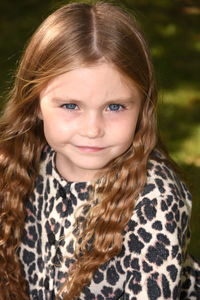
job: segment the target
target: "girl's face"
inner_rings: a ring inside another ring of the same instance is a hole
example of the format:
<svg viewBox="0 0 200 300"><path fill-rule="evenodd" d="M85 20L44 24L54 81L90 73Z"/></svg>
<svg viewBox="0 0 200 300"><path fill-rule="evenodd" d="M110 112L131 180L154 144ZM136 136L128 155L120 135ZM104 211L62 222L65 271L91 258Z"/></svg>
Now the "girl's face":
<svg viewBox="0 0 200 300"><path fill-rule="evenodd" d="M52 80L42 92L40 96L40 110L39 117L43 120L44 132L47 142L56 152L56 167L60 174L66 179L70 181L87 181L92 180L96 173L108 164L112 160L126 151L132 143L141 105L141 96L136 86L131 88L122 79L121 74L107 62L90 67L79 68L59 76Z"/></svg>

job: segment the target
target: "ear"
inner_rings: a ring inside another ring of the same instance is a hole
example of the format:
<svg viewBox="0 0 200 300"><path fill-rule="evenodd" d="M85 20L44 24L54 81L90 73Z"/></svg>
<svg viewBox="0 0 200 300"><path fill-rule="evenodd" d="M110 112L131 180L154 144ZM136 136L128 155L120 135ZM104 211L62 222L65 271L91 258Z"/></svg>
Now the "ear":
<svg viewBox="0 0 200 300"><path fill-rule="evenodd" d="M38 108L37 117L41 120L43 120L43 118L40 106Z"/></svg>

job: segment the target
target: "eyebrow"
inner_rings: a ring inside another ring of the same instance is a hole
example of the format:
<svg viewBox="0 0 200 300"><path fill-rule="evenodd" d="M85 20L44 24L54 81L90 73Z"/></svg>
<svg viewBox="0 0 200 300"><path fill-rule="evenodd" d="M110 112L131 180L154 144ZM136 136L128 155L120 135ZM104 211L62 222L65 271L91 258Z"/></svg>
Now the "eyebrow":
<svg viewBox="0 0 200 300"><path fill-rule="evenodd" d="M125 97L117 98L108 100L103 104L118 103L129 103L134 101L134 97L132 96L129 97L127 98L128 97L124 98ZM55 97L54 96L53 101L56 101L69 102L67 101L79 103L83 103L85 102L79 99L67 98L67 97L65 98Z"/></svg>

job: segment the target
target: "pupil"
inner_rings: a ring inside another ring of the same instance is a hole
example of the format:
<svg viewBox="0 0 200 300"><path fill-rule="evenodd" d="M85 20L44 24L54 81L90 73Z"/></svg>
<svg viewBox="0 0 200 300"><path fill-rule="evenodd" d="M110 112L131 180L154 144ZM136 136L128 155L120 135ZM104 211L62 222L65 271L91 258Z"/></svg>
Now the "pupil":
<svg viewBox="0 0 200 300"><path fill-rule="evenodd" d="M75 108L75 104L68 104L68 108L70 109L74 109Z"/></svg>
<svg viewBox="0 0 200 300"><path fill-rule="evenodd" d="M110 106L111 110L118 110L119 109L119 105L117 104L113 104L111 105Z"/></svg>

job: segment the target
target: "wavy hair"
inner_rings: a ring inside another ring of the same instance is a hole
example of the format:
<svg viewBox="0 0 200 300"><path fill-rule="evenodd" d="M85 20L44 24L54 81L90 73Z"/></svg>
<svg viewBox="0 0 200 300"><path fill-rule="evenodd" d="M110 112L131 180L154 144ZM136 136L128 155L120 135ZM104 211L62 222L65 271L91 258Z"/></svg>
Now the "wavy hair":
<svg viewBox="0 0 200 300"><path fill-rule="evenodd" d="M75 251L76 260L65 283L60 291L65 300L71 300L78 297L85 285L89 284L96 269L121 251L125 226L132 216L135 201L146 182L147 164L150 154L157 144L156 116L155 112L157 96L152 64L147 45L130 11L110 3L98 2L92 5L84 3L72 3L59 8L42 23L30 40L19 65L16 75L16 79L0 122L0 267L0 300L28 300L27 289L23 274L17 254L17 248L20 244L26 214L24 202L33 190L35 179L38 173L42 148L46 143L44 135L42 122L38 117L39 102L40 94L49 81L59 75L72 70L81 66L90 66L103 62L111 63L120 72L130 85L136 85L141 92L142 98L142 105L134 138L131 147L123 154L115 159L107 165L94 185L90 197L94 203L89 210L86 223L84 223L78 239L81 243Z"/></svg>

